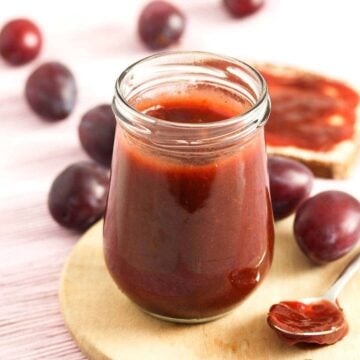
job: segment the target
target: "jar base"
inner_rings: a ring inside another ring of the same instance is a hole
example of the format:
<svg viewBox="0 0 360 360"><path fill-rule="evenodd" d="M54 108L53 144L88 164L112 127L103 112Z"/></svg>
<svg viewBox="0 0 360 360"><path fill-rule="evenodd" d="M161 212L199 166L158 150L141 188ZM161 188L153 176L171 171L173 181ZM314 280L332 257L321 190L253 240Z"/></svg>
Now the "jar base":
<svg viewBox="0 0 360 360"><path fill-rule="evenodd" d="M199 324L214 321L219 319L227 315L232 311L205 318L195 318L191 319L181 318L174 318L161 315L150 312L141 308L142 311L151 316L164 321L173 323L190 324Z"/></svg>

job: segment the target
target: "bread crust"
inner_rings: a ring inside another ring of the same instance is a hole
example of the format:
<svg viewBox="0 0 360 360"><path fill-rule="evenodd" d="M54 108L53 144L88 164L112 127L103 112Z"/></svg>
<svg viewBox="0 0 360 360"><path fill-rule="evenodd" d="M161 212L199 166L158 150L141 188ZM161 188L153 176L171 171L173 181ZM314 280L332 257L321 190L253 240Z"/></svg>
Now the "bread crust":
<svg viewBox="0 0 360 360"><path fill-rule="evenodd" d="M288 157L300 161L309 167L317 177L336 179L344 179L348 177L352 174L355 163L360 153L360 102L356 110L356 121L354 125L354 133L352 139L347 139L338 143L329 151L318 151L305 149L294 146L279 146L267 145L268 154L273 155L278 155ZM262 70L270 73L284 77L289 76L289 77L305 75L315 76L330 80L341 81L313 72L307 71L293 67L287 66L281 66L268 63L263 64L255 64L254 66L261 72ZM345 82L340 82L357 92L354 87Z"/></svg>

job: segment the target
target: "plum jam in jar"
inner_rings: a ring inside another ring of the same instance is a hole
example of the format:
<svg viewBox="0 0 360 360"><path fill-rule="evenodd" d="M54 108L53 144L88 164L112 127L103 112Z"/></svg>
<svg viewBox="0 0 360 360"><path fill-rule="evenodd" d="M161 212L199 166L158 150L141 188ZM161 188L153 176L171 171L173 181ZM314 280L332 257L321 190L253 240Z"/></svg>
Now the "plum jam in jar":
<svg viewBox="0 0 360 360"><path fill-rule="evenodd" d="M117 81L113 107L117 120L117 124L113 155L110 189L104 226L104 253L107 266L112 278L124 294L147 313L164 320L189 323L205 322L222 316L244 300L259 284L269 270L273 251L273 220L269 192L263 127L269 115L270 104L265 81L254 68L238 60L204 52L175 52L154 55L136 63L124 71Z"/></svg>

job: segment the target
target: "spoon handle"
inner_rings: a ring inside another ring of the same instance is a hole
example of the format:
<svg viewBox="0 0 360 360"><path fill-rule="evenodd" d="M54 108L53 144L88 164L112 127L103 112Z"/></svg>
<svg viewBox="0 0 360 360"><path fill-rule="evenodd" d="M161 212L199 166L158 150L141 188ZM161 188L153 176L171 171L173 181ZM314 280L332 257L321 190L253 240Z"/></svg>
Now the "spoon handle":
<svg viewBox="0 0 360 360"><path fill-rule="evenodd" d="M360 253L358 253L347 265L330 288L326 293L324 297L331 301L335 302L339 294L343 288L350 279L360 268Z"/></svg>

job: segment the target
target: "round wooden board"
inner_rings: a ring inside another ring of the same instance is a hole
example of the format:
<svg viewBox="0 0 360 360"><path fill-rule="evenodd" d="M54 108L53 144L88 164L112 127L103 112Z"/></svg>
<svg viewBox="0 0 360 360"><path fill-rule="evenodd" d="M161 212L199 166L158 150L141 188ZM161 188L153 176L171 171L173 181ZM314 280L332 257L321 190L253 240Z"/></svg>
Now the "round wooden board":
<svg viewBox="0 0 360 360"><path fill-rule="evenodd" d="M79 347L91 359L148 359L184 359L188 360L195 359L272 359L317 359L340 359L353 360L360 359L360 273L353 278L341 295L340 301L350 324L350 332L343 340L332 346L317 348L307 348L291 347L283 343L269 327L266 322L266 314L270 305L281 300L288 300L321 294L332 282L345 264L355 252L334 263L323 266L315 266L309 263L297 247L291 233L292 218L277 224L276 233L275 255L271 272L259 289L233 312L220 320L200 325L183 325L164 322L145 314L129 301L116 287L106 269L103 258L102 245L102 221L95 225L82 237L70 255L63 272L60 290L60 301L67 326Z"/></svg>

